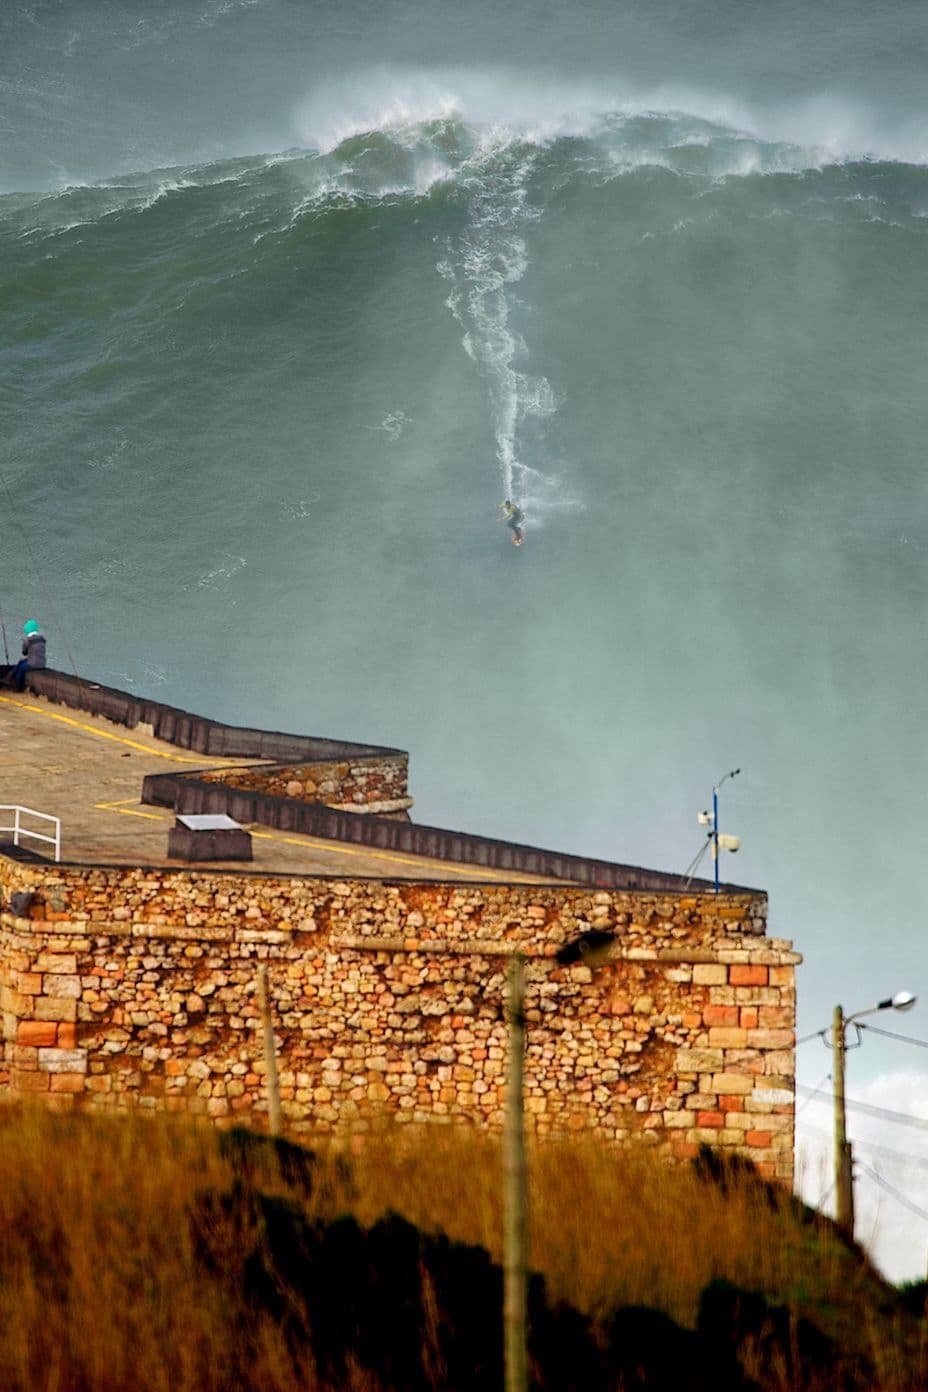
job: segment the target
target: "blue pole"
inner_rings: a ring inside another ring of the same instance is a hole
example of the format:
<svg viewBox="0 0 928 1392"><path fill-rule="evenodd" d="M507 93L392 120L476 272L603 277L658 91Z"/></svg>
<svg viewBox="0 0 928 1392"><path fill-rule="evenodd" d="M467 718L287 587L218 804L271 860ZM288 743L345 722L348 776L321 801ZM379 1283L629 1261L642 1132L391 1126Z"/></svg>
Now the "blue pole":
<svg viewBox="0 0 928 1392"><path fill-rule="evenodd" d="M719 894L719 862L720 856L718 822L718 786L713 786L713 826L712 833L714 841L714 893Z"/></svg>

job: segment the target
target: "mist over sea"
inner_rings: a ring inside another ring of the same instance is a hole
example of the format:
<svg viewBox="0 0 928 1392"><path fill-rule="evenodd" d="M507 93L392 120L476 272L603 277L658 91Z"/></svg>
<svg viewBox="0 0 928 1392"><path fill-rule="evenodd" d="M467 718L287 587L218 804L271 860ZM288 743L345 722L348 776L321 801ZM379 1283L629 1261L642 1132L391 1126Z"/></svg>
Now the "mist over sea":
<svg viewBox="0 0 928 1392"><path fill-rule="evenodd" d="M575 5L254 1L9 0L0 15L0 472L0 600L11 641L26 616L43 620L53 664L229 720L408 747L418 820L681 871L701 844L695 816L726 769L722 826L744 838L726 877L770 891L771 928L802 950L800 1033L906 986L928 998L925 942L928 358L928 16L922 3L583 0ZM854 1059L850 1093L909 1070L905 1107L928 1117L928 1076L898 1044L871 1036ZM921 1272L928 1224L883 1212L877 1250L902 1273ZM510 547L497 508L513 496L527 516L524 548ZM800 1050L800 1079L814 1086L830 1060L817 1041ZM923 1135L892 1130L887 1144L924 1156ZM813 1103L801 1123L827 1132L829 1110ZM887 1160L886 1175L912 1195L915 1181ZM904 1025L928 1038L923 1010Z"/></svg>

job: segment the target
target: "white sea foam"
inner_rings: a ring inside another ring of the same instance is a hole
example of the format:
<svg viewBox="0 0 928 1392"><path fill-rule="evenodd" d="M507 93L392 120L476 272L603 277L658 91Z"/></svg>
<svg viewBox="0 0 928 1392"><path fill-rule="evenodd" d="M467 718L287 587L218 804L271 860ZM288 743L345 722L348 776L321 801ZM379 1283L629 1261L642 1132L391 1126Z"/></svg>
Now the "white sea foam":
<svg viewBox="0 0 928 1392"><path fill-rule="evenodd" d="M527 465L521 457L520 432L527 421L539 422L554 413L558 401L547 378L524 371L519 364L529 357L526 343L512 322L510 292L526 273L528 258L523 232L537 213L528 203L527 188L537 155L537 148L512 149L503 131L485 132L473 156L463 165L458 177L468 196L469 222L463 235L447 240L438 270L453 285L446 303L464 330L463 347L485 377L491 405L501 486L504 495L530 509L557 492L556 480Z"/></svg>
<svg viewBox="0 0 928 1392"><path fill-rule="evenodd" d="M247 565L247 561L245 557L227 554L219 564L199 575L194 583L198 588L211 588L224 583ZM192 584L187 584L182 587L188 589L192 588Z"/></svg>
<svg viewBox="0 0 928 1392"><path fill-rule="evenodd" d="M395 410L387 413L379 424L364 426L369 430L383 433L389 441L394 442L400 438L408 425L413 424L412 419L402 410Z"/></svg>
<svg viewBox="0 0 928 1392"><path fill-rule="evenodd" d="M681 84L640 85L621 81L592 81L580 86L532 79L504 70L439 69L429 72L382 68L341 76L337 87L321 88L294 110L293 125L300 143L321 151L331 151L348 138L371 131L404 132L436 121L457 120L475 129L509 133L509 138L540 146L561 137L597 140L612 121L670 115L679 122L684 143L710 143L714 132L698 129L701 123L766 145L784 147L780 157L797 169L871 159L920 164L928 163L928 123L921 114L894 121L850 95L836 92L782 104L752 104L728 95Z"/></svg>
<svg viewBox="0 0 928 1392"><path fill-rule="evenodd" d="M312 517L315 505L319 502L320 496L317 492L308 498L299 499L294 501L279 500L280 516L286 520L295 521Z"/></svg>
<svg viewBox="0 0 928 1392"><path fill-rule="evenodd" d="M583 144L585 170L591 178L623 177L650 166L692 177L715 179L804 172L856 160L884 160L928 164L928 122L889 123L866 107L838 94L779 108L752 106L721 94L670 84L649 88L599 82L578 90L566 84L544 83L501 71L438 70L428 73L381 69L348 75L335 87L319 89L293 113L292 126L300 146L253 157L153 171L87 185L65 185L31 203L37 214L22 235L68 231L122 212L143 213L170 195L192 188L241 182L287 163L299 193L291 217L276 224L279 232L335 196L382 199L427 196L438 186L467 176L479 162L506 147L541 151L560 139ZM81 192L109 193L98 203L80 204ZM366 136L371 139L359 152L355 143Z"/></svg>

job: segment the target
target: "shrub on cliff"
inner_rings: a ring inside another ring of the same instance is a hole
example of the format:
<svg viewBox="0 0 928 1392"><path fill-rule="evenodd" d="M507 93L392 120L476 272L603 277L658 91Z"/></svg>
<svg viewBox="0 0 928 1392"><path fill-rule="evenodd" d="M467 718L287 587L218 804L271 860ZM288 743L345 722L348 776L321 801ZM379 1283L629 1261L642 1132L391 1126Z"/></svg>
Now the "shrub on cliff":
<svg viewBox="0 0 928 1392"><path fill-rule="evenodd" d="M8 1110L0 1119L0 1387L48 1392L233 1392L313 1392L426 1392L498 1387L501 1380L499 1151L492 1139L455 1128L388 1131L370 1138L349 1157L163 1119L88 1119ZM548 1145L531 1154L531 1353L535 1388L583 1392L668 1388L676 1392L910 1391L925 1383L925 1321L821 1220L748 1174L709 1177L580 1144Z"/></svg>

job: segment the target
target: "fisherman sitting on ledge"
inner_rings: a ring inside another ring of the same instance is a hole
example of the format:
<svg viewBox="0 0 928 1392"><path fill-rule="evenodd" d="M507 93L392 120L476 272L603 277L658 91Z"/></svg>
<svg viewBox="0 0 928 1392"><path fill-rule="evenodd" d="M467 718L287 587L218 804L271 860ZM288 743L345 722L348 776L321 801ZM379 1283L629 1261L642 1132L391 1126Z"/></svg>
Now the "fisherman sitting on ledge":
<svg viewBox="0 0 928 1392"><path fill-rule="evenodd" d="M16 691L23 692L25 685L26 677L29 671L45 669L46 665L46 640L36 620L30 618L23 626L22 659L9 670L8 682Z"/></svg>

